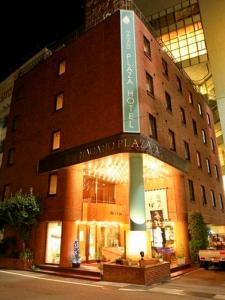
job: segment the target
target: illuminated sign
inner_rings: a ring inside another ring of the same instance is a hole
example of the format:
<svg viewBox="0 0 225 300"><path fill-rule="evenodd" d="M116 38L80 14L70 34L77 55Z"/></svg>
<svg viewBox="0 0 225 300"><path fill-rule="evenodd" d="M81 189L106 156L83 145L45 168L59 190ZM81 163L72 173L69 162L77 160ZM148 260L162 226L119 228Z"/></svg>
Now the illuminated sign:
<svg viewBox="0 0 225 300"><path fill-rule="evenodd" d="M120 10L121 38L121 57L122 79L122 95L123 117L123 132L140 132L139 114L138 91L137 77L136 56L135 30L134 23L134 11Z"/></svg>

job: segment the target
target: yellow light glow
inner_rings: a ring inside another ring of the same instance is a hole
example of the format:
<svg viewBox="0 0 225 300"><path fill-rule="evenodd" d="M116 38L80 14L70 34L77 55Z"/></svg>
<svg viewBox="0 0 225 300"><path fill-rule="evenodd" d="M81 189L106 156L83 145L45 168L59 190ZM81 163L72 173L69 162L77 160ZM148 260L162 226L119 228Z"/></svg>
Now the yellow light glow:
<svg viewBox="0 0 225 300"><path fill-rule="evenodd" d="M126 251L127 257L139 259L140 257L140 251L144 251L145 254L147 254L147 238L146 231L128 231L126 237L126 242L127 240L126 247Z"/></svg>

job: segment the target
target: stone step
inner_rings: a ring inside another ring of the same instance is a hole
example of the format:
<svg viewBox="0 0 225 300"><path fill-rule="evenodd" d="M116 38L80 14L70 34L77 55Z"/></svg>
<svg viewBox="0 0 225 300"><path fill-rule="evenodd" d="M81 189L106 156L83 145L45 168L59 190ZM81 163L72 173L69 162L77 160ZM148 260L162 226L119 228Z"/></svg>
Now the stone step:
<svg viewBox="0 0 225 300"><path fill-rule="evenodd" d="M101 280L101 276L100 271L94 271L86 269L80 268L63 268L58 266L48 265L37 265L38 270L36 271L40 273L53 275L58 276L74 278L84 279L88 280L97 281Z"/></svg>

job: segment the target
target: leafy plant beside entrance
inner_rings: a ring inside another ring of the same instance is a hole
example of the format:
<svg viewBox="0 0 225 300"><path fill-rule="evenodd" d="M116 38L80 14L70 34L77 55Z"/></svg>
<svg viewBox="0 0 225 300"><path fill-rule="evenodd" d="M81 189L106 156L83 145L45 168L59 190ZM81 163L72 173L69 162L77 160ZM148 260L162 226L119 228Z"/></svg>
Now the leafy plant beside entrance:
<svg viewBox="0 0 225 300"><path fill-rule="evenodd" d="M40 215L41 209L39 200L32 194L23 194L22 192L18 192L5 201L0 203L0 221L1 227L5 227L7 225L12 227L18 234L22 242L23 246L23 251L22 256L26 259L29 252L27 248L32 226L32 225L36 223L38 216Z"/></svg>
<svg viewBox="0 0 225 300"><path fill-rule="evenodd" d="M191 262L197 264L198 262L198 251L201 249L206 249L208 245L208 239L209 229L204 221L203 217L200 212L189 212L188 217L188 228L190 236L189 246L190 250Z"/></svg>

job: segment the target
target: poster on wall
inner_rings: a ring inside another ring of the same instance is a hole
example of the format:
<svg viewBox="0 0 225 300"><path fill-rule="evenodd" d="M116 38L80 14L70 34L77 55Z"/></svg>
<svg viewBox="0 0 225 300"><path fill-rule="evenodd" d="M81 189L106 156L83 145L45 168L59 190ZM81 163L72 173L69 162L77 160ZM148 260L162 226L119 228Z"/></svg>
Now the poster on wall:
<svg viewBox="0 0 225 300"><path fill-rule="evenodd" d="M167 197L166 189L158 189L160 190L145 191L145 200L146 228L148 229L153 228L162 227L162 221L168 219Z"/></svg>

